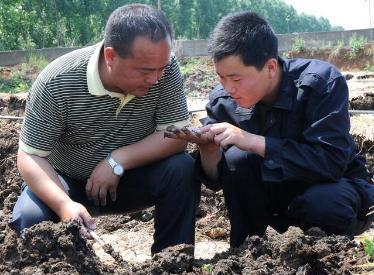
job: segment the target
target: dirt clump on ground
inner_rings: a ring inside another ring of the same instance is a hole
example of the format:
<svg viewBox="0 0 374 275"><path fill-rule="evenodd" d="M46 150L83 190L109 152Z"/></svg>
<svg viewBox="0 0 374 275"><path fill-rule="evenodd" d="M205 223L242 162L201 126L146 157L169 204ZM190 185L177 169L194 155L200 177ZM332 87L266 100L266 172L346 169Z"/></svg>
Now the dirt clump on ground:
<svg viewBox="0 0 374 275"><path fill-rule="evenodd" d="M370 140L361 135L354 134L352 135L358 147L359 153L360 154L366 159L366 167L369 174L369 183L370 181L374 184L374 140Z"/></svg>
<svg viewBox="0 0 374 275"><path fill-rule="evenodd" d="M76 222L66 223L43 222L23 231L21 237L9 227L6 228L6 236L1 247L0 254L0 271L3 275L5 273L22 274L30 274L34 273L41 274L99 274L120 272L124 273L126 269L122 270L120 266L114 269L104 265L100 262L92 249L85 239L81 237L79 231L80 227Z"/></svg>
<svg viewBox="0 0 374 275"><path fill-rule="evenodd" d="M374 110L374 93L366 93L362 96L355 97L350 100L350 109L357 110Z"/></svg>

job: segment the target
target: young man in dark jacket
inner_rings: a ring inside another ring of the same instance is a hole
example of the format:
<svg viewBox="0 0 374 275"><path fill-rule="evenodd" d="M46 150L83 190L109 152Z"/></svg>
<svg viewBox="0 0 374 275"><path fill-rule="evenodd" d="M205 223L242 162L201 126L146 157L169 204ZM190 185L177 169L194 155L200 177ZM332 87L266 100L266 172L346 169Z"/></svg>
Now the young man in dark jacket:
<svg viewBox="0 0 374 275"><path fill-rule="evenodd" d="M254 13L242 12L222 18L213 32L210 49L221 84L212 91L206 108L208 116L198 134L188 130L166 134L172 137L199 143L200 153L198 168L205 184L213 188L223 188L231 226L231 247L239 246L247 236L256 234L261 235L269 224L281 232L291 225L297 225L304 229L317 226L331 234L355 235L369 225L367 214L374 201L374 186L368 183L368 176L362 159L357 155L355 145L349 133L348 90L344 76L332 65L318 60L294 59L289 60L278 57L277 39L267 22Z"/></svg>

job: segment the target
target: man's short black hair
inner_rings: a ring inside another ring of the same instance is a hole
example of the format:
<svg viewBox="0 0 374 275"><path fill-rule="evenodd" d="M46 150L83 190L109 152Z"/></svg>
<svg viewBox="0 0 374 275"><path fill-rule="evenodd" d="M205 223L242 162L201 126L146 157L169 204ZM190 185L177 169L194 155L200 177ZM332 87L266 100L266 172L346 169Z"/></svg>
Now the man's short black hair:
<svg viewBox="0 0 374 275"><path fill-rule="evenodd" d="M113 47L116 52L123 58L131 56L131 48L134 41L138 36L142 36L153 42L157 42L168 38L172 39L172 33L170 25L164 13L156 8L142 4L129 4L118 8L111 14L107 22L105 30L104 47Z"/></svg>
<svg viewBox="0 0 374 275"><path fill-rule="evenodd" d="M244 64L247 66L255 66L258 70L262 69L266 62L272 58L277 58L278 54L278 40L269 24L262 18L254 12L245 11L229 15L221 19L213 31L209 47L209 51L215 62L219 61L228 56L233 55L239 56Z"/></svg>

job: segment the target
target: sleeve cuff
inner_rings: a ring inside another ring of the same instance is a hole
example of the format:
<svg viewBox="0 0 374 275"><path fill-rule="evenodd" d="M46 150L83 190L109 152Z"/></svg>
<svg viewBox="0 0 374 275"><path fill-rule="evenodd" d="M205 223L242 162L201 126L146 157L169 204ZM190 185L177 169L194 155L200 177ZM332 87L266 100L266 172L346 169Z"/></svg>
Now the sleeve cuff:
<svg viewBox="0 0 374 275"><path fill-rule="evenodd" d="M265 152L264 161L262 167L262 180L268 182L279 182L283 181L283 177L282 152L283 142L281 139L270 137L265 137Z"/></svg>
<svg viewBox="0 0 374 275"><path fill-rule="evenodd" d="M217 191L222 188L222 185L219 180L215 181L213 181L207 177L202 167L200 155L200 153L199 152L196 160L195 163L195 173L197 180L198 180L203 183L206 187L214 191ZM220 162L218 164L218 169L222 164L222 158Z"/></svg>
<svg viewBox="0 0 374 275"><path fill-rule="evenodd" d="M26 144L21 140L19 140L19 148L23 151L29 154L34 155L41 157L46 157L51 153L50 151L46 151L38 149Z"/></svg>

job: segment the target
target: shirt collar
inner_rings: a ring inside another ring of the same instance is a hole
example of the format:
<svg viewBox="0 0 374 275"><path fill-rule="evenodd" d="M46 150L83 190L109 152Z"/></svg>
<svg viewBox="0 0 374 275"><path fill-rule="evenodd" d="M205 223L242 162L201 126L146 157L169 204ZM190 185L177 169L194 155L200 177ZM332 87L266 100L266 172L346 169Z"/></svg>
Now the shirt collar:
<svg viewBox="0 0 374 275"><path fill-rule="evenodd" d="M99 61L101 52L103 48L104 41L95 44L96 48L93 54L90 58L87 67L87 80L88 90L91 95L98 96L102 96L109 95L110 97L125 98L126 98L126 102L130 101L135 96L131 95L126 95L119 93L112 92L105 89L100 78L99 71Z"/></svg>
<svg viewBox="0 0 374 275"><path fill-rule="evenodd" d="M293 79L291 75L288 71L288 61L280 57L278 57L278 61L282 69L282 78L280 87L278 91L278 96L273 106L273 107L287 110L291 110L292 109L293 99L293 95L294 83Z"/></svg>

